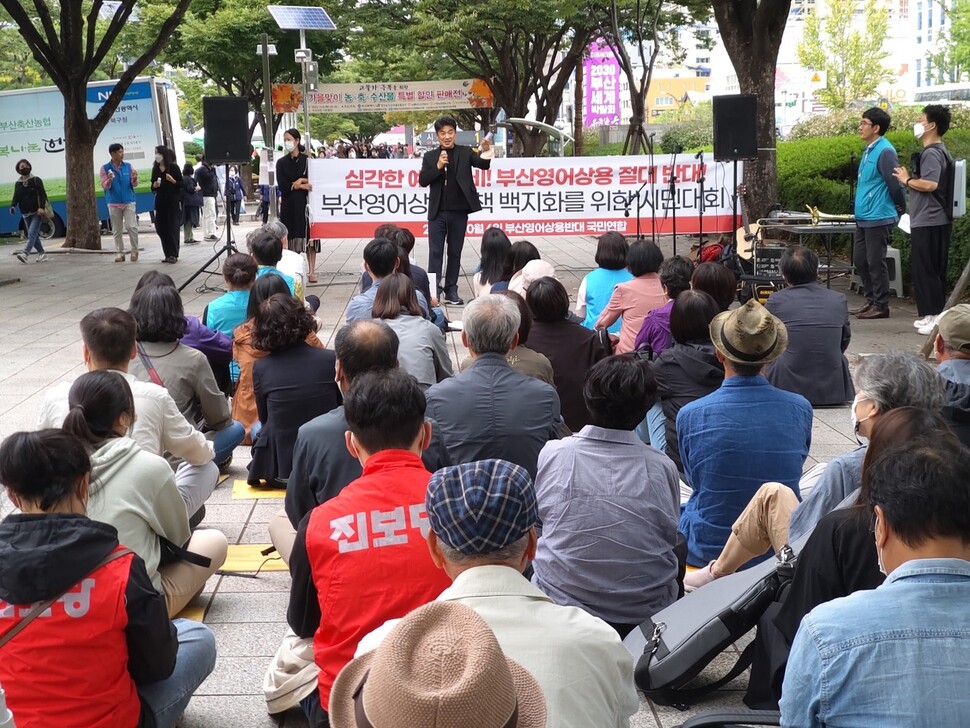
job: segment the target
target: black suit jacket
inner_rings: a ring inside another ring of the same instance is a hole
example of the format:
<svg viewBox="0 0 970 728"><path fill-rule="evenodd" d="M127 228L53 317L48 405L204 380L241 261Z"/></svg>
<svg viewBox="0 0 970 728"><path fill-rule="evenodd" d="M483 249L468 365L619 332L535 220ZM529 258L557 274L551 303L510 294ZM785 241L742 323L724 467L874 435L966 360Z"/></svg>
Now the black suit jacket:
<svg viewBox="0 0 970 728"><path fill-rule="evenodd" d="M478 193L473 180L471 168L490 169L491 159L483 159L471 147L457 145L448 152L449 164L454 166L457 181L468 203L470 212L479 212L482 208ZM434 220L440 210L446 170L437 168L437 163L442 149L440 146L425 153L418 183L423 187L430 187L428 212L430 220Z"/></svg>

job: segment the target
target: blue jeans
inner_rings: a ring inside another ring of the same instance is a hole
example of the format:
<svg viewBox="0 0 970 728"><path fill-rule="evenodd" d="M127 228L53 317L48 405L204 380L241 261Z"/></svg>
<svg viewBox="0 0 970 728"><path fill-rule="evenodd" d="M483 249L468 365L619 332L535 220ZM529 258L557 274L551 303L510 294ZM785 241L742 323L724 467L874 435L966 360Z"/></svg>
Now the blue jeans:
<svg viewBox="0 0 970 728"><path fill-rule="evenodd" d="M642 442L650 445L661 452L665 452L666 446L666 419L659 399L648 411L644 420L637 426L636 431Z"/></svg>
<svg viewBox="0 0 970 728"><path fill-rule="evenodd" d="M300 701L300 706L307 718L310 728L329 728L330 725L328 712L322 707L318 690L316 690L308 696Z"/></svg>
<svg viewBox="0 0 970 728"><path fill-rule="evenodd" d="M36 213L23 216L27 234L27 241L24 253L29 254L35 247L37 254L43 254L45 251L40 241L40 230L43 220L39 214Z"/></svg>
<svg viewBox="0 0 970 728"><path fill-rule="evenodd" d="M145 709L151 712L154 717L157 728L173 728L184 711L195 691L215 667L216 649L214 635L206 625L189 620L175 619L174 623L177 629L179 646L175 668L171 676L165 680L138 686L138 692Z"/></svg>
<svg viewBox="0 0 970 728"><path fill-rule="evenodd" d="M214 431L213 443L215 452L214 462L221 463L232 454L234 450L243 440L245 436L245 428L240 422L233 420L231 424L220 430Z"/></svg>

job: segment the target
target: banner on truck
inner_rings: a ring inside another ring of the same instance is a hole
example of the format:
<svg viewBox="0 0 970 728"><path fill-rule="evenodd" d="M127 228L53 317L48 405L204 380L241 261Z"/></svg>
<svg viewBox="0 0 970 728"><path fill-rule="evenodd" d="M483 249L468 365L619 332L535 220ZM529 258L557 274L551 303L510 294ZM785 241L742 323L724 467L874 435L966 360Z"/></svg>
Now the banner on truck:
<svg viewBox="0 0 970 728"><path fill-rule="evenodd" d="M692 155L660 158L652 171L645 157L505 158L493 160L489 170L472 169L484 210L469 216L467 235L480 235L490 226L500 226L510 237L531 235L554 236L597 235L613 230L626 234L635 234L638 199L642 232L649 235L653 226L651 204L658 233L671 233L675 205L677 233L698 232L701 201L701 177L705 177L703 231L734 231L732 207L732 172L725 164L702 164ZM356 160L324 159L309 161L311 220L311 238L371 237L376 226L389 222L409 229L418 237L427 237L428 190L417 184L422 160Z"/></svg>
<svg viewBox="0 0 970 728"><path fill-rule="evenodd" d="M317 84L317 90L306 94L310 113L345 113L407 111L416 110L445 110L493 107L493 95L485 81L478 79L436 81L336 84ZM302 87L295 84L274 84L272 92L274 110L278 113L297 110L302 102Z"/></svg>

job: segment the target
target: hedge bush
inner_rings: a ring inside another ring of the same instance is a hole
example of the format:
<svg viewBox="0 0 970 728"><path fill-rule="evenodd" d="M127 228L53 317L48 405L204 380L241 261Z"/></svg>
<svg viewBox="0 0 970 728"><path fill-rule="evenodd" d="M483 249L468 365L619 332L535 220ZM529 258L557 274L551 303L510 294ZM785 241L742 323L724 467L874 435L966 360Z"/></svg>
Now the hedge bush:
<svg viewBox="0 0 970 728"><path fill-rule="evenodd" d="M842 214L850 212L850 181L854 173L850 160L854 151L857 166L863 150L861 140L855 135L823 138L806 138L778 143L777 148L779 190L780 202L785 210L803 211L806 204L816 206L825 213ZM954 220L947 276L951 285L956 281L970 257L970 216ZM911 170L911 156L922 148L920 142L908 131L889 131L887 137L896 149L902 165ZM957 128L945 135L945 143L951 154L958 159L970 159L970 128ZM908 287L910 280L910 236L897 229L893 233L893 246L900 249L904 282ZM848 255L849 243L847 239L840 241L841 252Z"/></svg>

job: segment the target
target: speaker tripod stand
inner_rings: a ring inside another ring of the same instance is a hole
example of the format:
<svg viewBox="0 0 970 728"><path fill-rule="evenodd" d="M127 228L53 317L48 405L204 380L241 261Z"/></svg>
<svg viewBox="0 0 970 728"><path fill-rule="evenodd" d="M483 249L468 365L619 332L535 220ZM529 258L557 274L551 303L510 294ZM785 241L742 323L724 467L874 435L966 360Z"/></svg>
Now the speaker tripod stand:
<svg viewBox="0 0 970 728"><path fill-rule="evenodd" d="M225 230L226 236L225 242L221 248L216 252L206 261L178 288L179 292L185 289L194 280L203 273L211 275L221 275L221 270L208 270L208 267L218 260L223 255L228 256L239 252L235 245L232 230L232 217L228 205L225 206L226 218ZM226 168L227 180L229 166L227 163ZM207 285L206 290L210 289Z"/></svg>

